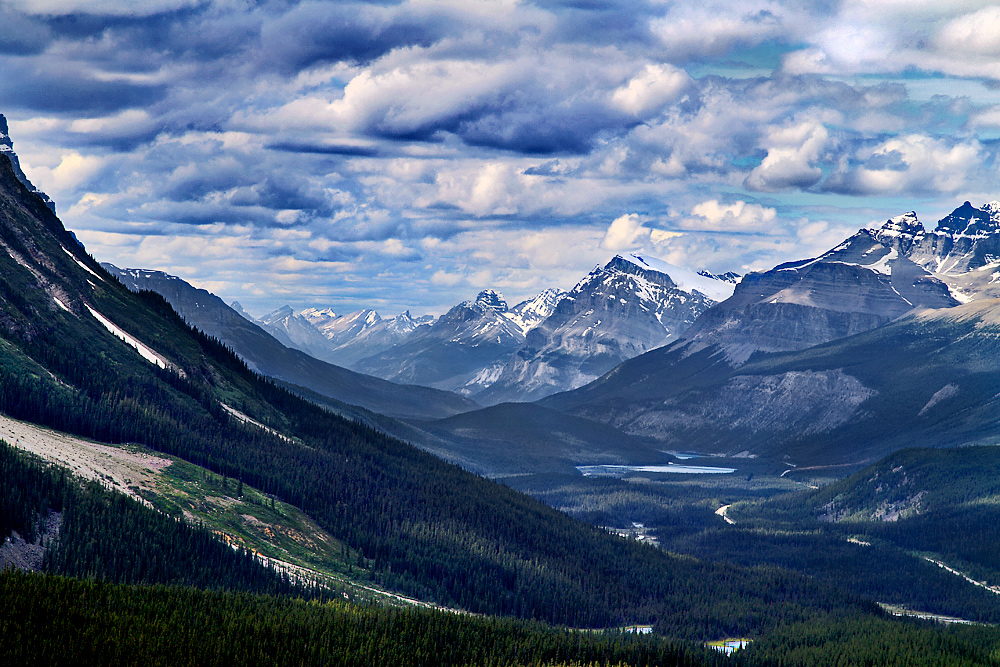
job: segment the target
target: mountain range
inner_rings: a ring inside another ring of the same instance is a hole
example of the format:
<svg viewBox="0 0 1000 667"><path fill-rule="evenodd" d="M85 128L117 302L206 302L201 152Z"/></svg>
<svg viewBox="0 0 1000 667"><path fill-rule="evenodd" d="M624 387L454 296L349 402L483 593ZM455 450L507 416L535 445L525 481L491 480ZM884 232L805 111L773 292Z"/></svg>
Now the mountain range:
<svg viewBox="0 0 1000 667"><path fill-rule="evenodd" d="M973 207L967 201L928 233L912 211L859 231L824 254L744 276L697 274L643 255L618 255L586 276L568 293L551 289L510 309L501 294L489 289L433 320L402 316L384 320L371 310L338 316L330 309L278 310L258 322L286 345L317 350L328 342L355 355L354 369L368 375L447 391L451 414L468 413L456 422L438 408L419 411L417 399L401 410L319 386L302 364L297 375L269 367L267 374L336 400L410 420L409 424L381 422L384 429L480 473L503 475L591 463L655 462L655 448L696 450L717 455L746 454L806 467L862 465L907 442L953 444L993 437L988 418L992 394L975 399L980 414L966 426L928 424L935 411L924 407L940 389L936 406L962 385L980 386L979 381L962 376L962 364L951 365L952 380L915 387L910 400L920 402L911 418L900 422L901 374L944 377L938 360L946 349L908 346L914 330L938 329L935 340L951 341L958 322L979 321L967 335L974 341L990 334L991 313L978 311L994 293L999 262L996 243L1000 235L1000 204ZM637 441L624 446L625 458L568 433L588 430L572 427L526 429L516 420L458 402L457 393L486 406L512 401L541 401L537 415L528 407L519 418L537 425L560 422L559 413L605 426ZM161 292L196 326L206 325L196 302L174 297L147 272L130 271L131 276L147 275L142 286ZM209 330L259 367L270 354L247 355L235 334L217 326ZM479 418L491 425L488 436L472 423ZM227 320L247 327L247 318L225 314ZM485 447L483 437L506 445Z"/></svg>
<svg viewBox="0 0 1000 667"><path fill-rule="evenodd" d="M36 573L0 571L0 654L25 664L119 663L302 664L494 664L751 665L874 664L993 664L1000 636L992 626L941 629L897 620L887 612L987 624L1000 622L996 541L1000 376L1000 300L995 299L1000 205L962 206L928 233L911 212L859 232L825 254L742 277L689 272L643 255L617 255L565 293L551 289L512 308L492 289L430 321L363 311L340 316L330 309L280 310L260 325L241 309L166 273L97 264L6 157L0 159L0 562ZM308 342L324 349L377 349L356 363L395 359L400 378L430 378L456 392L362 375L291 348ZM734 639L743 647L730 659L708 647ZM457 390L490 403L516 396L542 399L480 406Z"/></svg>
<svg viewBox="0 0 1000 667"><path fill-rule="evenodd" d="M314 391L328 399L366 408L393 417L428 419L442 418L478 407L476 403L457 395L421 386L403 385L368 376L312 358L298 349L284 345L255 323L249 320L211 293L194 287L180 279L158 271L119 268L105 262L103 267L134 291L149 290L162 295L192 326L226 343L255 371L280 381Z"/></svg>
<svg viewBox="0 0 1000 667"><path fill-rule="evenodd" d="M510 308L500 293L486 289L475 298L457 305L439 318L412 318L408 311L387 321L369 309L338 317L331 308L309 308L297 313L287 306L262 317L258 323L285 344L325 360L392 381L429 386L463 394L483 404L532 400L580 386L606 373L622 361L675 340L706 309L731 295L739 276L731 274L721 277L694 273L652 258L636 255L618 255L580 280L568 293L552 287Z"/></svg>
<svg viewBox="0 0 1000 667"><path fill-rule="evenodd" d="M630 434L655 438L663 443L717 454L746 452L802 466L861 465L907 444L944 445L995 441L1000 435L995 415L996 302L990 297L1000 264L992 249L1000 234L995 203L976 209L965 203L928 234L912 212L892 219L877 229L863 229L824 255L745 276L730 299L709 310L673 344L631 359L591 384L544 400L543 405L614 426Z"/></svg>

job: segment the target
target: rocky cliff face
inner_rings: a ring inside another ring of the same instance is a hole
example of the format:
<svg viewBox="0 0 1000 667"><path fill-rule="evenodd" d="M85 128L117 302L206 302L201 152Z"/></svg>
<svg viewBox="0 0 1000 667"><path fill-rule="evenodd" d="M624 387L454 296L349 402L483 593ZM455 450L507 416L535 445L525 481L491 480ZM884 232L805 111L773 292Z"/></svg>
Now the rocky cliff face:
<svg viewBox="0 0 1000 667"><path fill-rule="evenodd" d="M673 341L720 298L732 293L735 284L715 276L694 274L652 259L634 255L615 256L606 266L596 268L559 301L552 314L526 335L525 343L507 363L494 383L476 397L482 403L533 400L580 386L598 377L623 361Z"/></svg>
<svg viewBox="0 0 1000 667"><path fill-rule="evenodd" d="M935 230L927 232L923 228L907 230L901 235L909 245L905 255L947 284L956 298L964 302L979 298L1000 298L1000 206L1000 202L993 201L977 208L966 202L946 217L939 221Z"/></svg>
<svg viewBox="0 0 1000 667"><path fill-rule="evenodd" d="M13 143L9 136L9 131L6 119L4 115L0 114L0 154L6 155L10 161L15 175L30 191L39 196L50 210L55 214L55 204L51 198L32 184L28 179L21 168L18 158L13 149Z"/></svg>
<svg viewBox="0 0 1000 667"><path fill-rule="evenodd" d="M912 253L923 236L923 228L913 213L891 219L877 230L863 229L835 248L816 258L783 264L769 271L749 274L738 285L732 297L704 314L683 336L696 350L716 344L723 349L730 363L741 364L755 351L771 352L798 350L882 326L916 307L943 308L959 304L945 284L906 255Z"/></svg>

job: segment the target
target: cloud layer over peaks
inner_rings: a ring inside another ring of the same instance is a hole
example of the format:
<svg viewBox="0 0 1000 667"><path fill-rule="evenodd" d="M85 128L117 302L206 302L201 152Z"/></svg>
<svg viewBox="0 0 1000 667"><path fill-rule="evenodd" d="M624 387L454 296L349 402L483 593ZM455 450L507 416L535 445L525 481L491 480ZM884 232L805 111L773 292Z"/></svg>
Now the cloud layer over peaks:
<svg viewBox="0 0 1000 667"><path fill-rule="evenodd" d="M66 223L101 260L173 272L260 312L285 304L439 312L487 287L502 290L512 303L550 286L565 288L616 251L641 250L693 269L740 272L822 252L858 227L911 209L930 220L972 195L995 200L1000 132L1000 9L979 2L652 2L403 1L398 3L243 0L10 0L0 11L1 105L28 177L55 199Z"/></svg>

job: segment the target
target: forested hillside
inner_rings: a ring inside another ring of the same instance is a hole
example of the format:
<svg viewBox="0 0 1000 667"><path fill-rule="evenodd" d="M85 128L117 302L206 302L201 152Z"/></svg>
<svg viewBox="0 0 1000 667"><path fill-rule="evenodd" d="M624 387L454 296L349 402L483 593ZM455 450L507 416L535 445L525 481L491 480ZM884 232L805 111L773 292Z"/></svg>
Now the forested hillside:
<svg viewBox="0 0 1000 667"><path fill-rule="evenodd" d="M809 617L821 610L855 603L793 574L703 564L607 535L498 484L477 477L364 426L330 414L255 375L226 348L202 334L190 330L162 298L152 293L132 294L88 257L41 201L26 191L4 162L0 166L0 238L7 252L0 254L0 410L10 415L99 440L141 443L243 481L302 508L337 539L360 552L379 584L423 598L477 612L510 615L588 627L647 621L674 635L700 637L761 631L783 621ZM227 407L239 410L266 428L235 418ZM113 335L106 321L125 336Z"/></svg>

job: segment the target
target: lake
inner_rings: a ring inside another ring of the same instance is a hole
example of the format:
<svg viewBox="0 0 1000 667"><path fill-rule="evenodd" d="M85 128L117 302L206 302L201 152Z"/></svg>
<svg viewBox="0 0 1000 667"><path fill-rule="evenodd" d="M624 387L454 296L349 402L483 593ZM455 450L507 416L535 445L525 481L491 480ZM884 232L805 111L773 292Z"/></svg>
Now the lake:
<svg viewBox="0 0 1000 667"><path fill-rule="evenodd" d="M662 465L602 465L576 466L583 476L614 476L632 472L683 474L727 474L734 473L737 469L711 466L703 466L668 464Z"/></svg>

